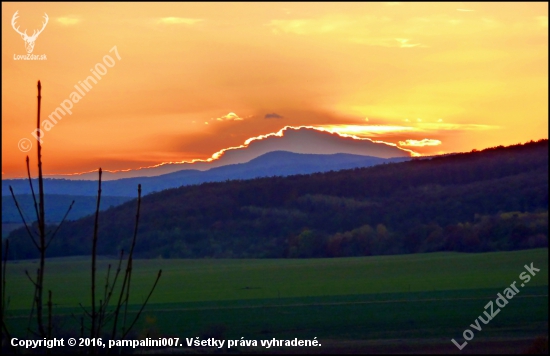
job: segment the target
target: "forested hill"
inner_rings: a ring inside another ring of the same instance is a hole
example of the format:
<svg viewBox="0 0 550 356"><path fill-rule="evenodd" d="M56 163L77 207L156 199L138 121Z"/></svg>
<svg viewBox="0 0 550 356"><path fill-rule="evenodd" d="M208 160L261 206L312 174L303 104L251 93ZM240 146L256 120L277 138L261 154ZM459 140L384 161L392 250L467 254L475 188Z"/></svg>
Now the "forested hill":
<svg viewBox="0 0 550 356"><path fill-rule="evenodd" d="M143 257L312 257L409 253L444 250L465 251L485 251L519 249L548 246L548 139L506 147L497 147L480 151L335 172L210 183L167 190L146 196L142 199L140 224L136 253ZM128 250L135 220L136 204L135 200L100 213L99 240L99 253L114 255L122 248ZM94 225L93 216L64 224L50 247L49 255L76 255L89 254ZM33 247L22 229L10 234L12 258L30 257Z"/></svg>

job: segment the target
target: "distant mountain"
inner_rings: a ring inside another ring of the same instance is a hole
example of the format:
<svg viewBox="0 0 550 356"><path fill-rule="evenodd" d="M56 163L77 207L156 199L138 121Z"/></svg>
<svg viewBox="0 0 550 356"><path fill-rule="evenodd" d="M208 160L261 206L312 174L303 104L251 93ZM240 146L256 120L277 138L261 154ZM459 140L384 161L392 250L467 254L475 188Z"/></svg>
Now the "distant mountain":
<svg viewBox="0 0 550 356"><path fill-rule="evenodd" d="M210 169L202 172L198 170L185 170L154 177L144 177L128 178L104 182L102 186L102 194L108 196L137 197L137 185L142 184L142 195L171 188L208 182L217 182L232 179L247 179L274 176L285 176L297 174L306 174L353 168L367 167L379 164L410 160L410 157L398 157L389 159L340 153L327 155L313 154L301 154L279 151L267 153L246 163L234 164ZM46 194L97 196L97 181L88 181L57 179L44 179L44 187ZM13 187L15 194L30 194L28 180L22 179L2 180L2 195L9 195L9 185ZM37 179L33 183L37 191Z"/></svg>
<svg viewBox="0 0 550 356"><path fill-rule="evenodd" d="M218 151L219 157L213 158L211 162L177 163L165 164L155 167L116 172L103 172L103 181L135 177L146 177L157 176L183 170L192 170L205 171L214 168L233 164L244 163L270 152L279 151L307 154L330 154L343 153L384 158L401 157L410 157L411 152L392 145L363 138L361 139L349 137L308 127L300 127L296 128L288 126L277 132L250 139L241 146ZM94 172L71 176L51 175L47 178L78 180L96 180L98 174Z"/></svg>

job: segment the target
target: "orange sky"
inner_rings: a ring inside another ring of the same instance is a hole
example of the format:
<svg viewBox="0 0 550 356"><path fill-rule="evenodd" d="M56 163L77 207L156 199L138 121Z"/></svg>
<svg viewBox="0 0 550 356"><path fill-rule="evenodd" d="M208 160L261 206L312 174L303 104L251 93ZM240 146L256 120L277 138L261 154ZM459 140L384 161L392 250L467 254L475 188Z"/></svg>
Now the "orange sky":
<svg viewBox="0 0 550 356"><path fill-rule="evenodd" d="M108 170L131 169L165 162L208 158L223 148L242 145L248 138L279 131L282 127L306 125L388 142L424 154L448 153L548 138L548 3L278 3L231 4L177 3L38 3L2 3L2 178L24 177L26 154L36 163L36 143L31 134L36 124L36 80L43 82L42 116L45 120L65 99L67 106L77 85L93 74L91 70L109 54L113 60L95 85L89 80L89 91L73 104L72 111L44 132L45 173L71 173L103 168ZM42 26L44 12L50 20L36 40L32 55L46 55L47 60L15 60L27 53L23 39L12 27L12 17L17 10L16 28L30 35ZM33 149L25 154L17 146L26 139L32 140ZM120 59L111 50L115 45Z"/></svg>

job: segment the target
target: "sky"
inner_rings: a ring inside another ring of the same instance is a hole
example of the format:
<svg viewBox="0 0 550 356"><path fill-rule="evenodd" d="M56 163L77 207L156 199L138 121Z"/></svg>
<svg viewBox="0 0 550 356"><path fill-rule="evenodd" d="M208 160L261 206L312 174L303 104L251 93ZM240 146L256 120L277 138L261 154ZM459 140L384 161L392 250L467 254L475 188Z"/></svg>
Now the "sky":
<svg viewBox="0 0 550 356"><path fill-rule="evenodd" d="M548 138L548 3L401 3L397 2L361 3L2 3L2 179L26 176L25 156L30 155L31 167L36 166L36 140L37 80L42 81L42 144L45 174L70 174L102 169L113 171L135 169L173 162L213 159L229 147L239 147L288 127L304 127L388 143L422 156L466 151ZM26 30L27 37L39 31L28 60L27 44L22 37Z"/></svg>

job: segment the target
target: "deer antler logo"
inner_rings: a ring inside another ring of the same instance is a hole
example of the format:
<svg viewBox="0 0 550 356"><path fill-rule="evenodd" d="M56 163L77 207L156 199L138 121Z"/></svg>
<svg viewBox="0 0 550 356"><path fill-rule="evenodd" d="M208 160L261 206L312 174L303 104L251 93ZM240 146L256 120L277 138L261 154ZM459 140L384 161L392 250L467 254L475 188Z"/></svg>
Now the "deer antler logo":
<svg viewBox="0 0 550 356"><path fill-rule="evenodd" d="M11 24L14 29L17 33L21 35L22 39L25 41L25 45L27 53L32 53L34 48L35 42L39 34L43 31L47 24L49 19L47 14L45 14L44 19L45 17L45 22L43 23L43 27L37 32L35 29L32 36L28 36L25 29L25 32L21 32L19 31L19 27L16 28L16 20L18 17L18 11L16 11L12 18Z"/></svg>

